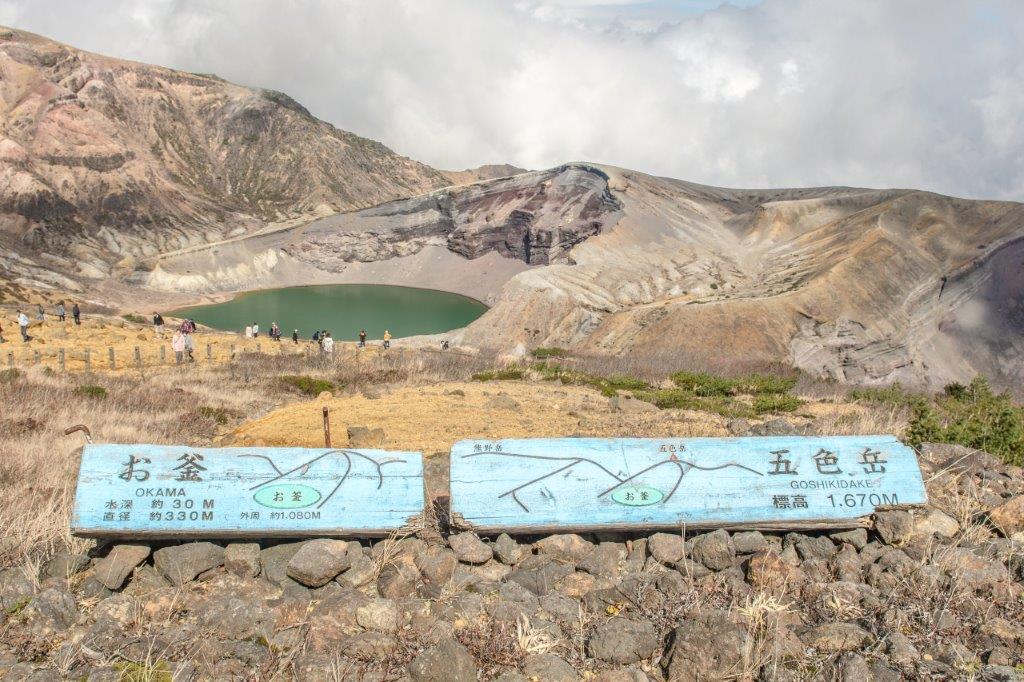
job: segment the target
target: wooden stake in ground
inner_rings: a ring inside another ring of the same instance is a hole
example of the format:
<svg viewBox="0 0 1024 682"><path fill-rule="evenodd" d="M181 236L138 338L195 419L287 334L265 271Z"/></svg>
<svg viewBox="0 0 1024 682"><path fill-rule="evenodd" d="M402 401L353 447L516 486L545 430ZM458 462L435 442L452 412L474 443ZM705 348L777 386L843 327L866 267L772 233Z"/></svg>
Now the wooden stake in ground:
<svg viewBox="0 0 1024 682"><path fill-rule="evenodd" d="M91 354L90 349L86 348L84 355L84 364L86 372L91 370Z"/></svg>
<svg viewBox="0 0 1024 682"><path fill-rule="evenodd" d="M9 352L7 356L8 362L8 367L11 369L15 368L14 367L14 354L10 352Z"/></svg>
<svg viewBox="0 0 1024 682"><path fill-rule="evenodd" d="M323 421L324 437L325 447L332 448L330 429L329 416L329 408L325 405L323 408Z"/></svg>
<svg viewBox="0 0 1024 682"><path fill-rule="evenodd" d="M140 370L142 369L142 362L140 349L138 346L134 346L134 357L137 368Z"/></svg>
<svg viewBox="0 0 1024 682"><path fill-rule="evenodd" d="M109 368L112 370L116 369L115 356L115 352L113 347L108 347L108 352Z"/></svg>
<svg viewBox="0 0 1024 682"><path fill-rule="evenodd" d="M61 372L66 371L66 364L65 349L61 348L58 355L59 361L59 368Z"/></svg>

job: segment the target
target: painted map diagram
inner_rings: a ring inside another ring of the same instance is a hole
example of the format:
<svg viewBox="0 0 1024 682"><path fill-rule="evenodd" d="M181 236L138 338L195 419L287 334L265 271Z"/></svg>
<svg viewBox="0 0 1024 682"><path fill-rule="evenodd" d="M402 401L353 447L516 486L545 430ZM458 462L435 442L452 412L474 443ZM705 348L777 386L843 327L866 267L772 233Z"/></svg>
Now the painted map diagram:
<svg viewBox="0 0 1024 682"><path fill-rule="evenodd" d="M622 525L639 527L731 524L854 519L871 513L878 507L923 503L926 495L914 452L890 436L824 437L651 439L607 439L573 438L457 442L452 451L451 472L452 513L469 525L481 529L597 528Z"/></svg>
<svg viewBox="0 0 1024 682"><path fill-rule="evenodd" d="M92 536L137 535L179 537L293 536L335 534L382 535L402 526L423 510L422 457L420 453L373 450L288 448L228 448L214 449L149 445L90 445L84 449L79 475L72 527L74 533Z"/></svg>

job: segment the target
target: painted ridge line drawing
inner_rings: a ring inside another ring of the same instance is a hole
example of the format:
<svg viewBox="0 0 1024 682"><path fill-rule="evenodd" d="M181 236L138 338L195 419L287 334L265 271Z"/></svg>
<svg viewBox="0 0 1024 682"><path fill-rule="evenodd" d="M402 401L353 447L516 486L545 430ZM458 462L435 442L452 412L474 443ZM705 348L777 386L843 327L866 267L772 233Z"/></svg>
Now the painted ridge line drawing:
<svg viewBox="0 0 1024 682"><path fill-rule="evenodd" d="M345 459L346 465L344 472L329 493L316 505L317 510L322 508L342 486L351 474L353 465L352 460L353 456L361 458L373 465L377 480L376 490L382 489L384 477L382 467L390 464L401 463L405 464L406 460L395 457L380 462L358 451L343 449L332 449L294 467L283 473L270 456L259 454L240 454L239 458L253 458L265 460L273 468L277 475L270 478L249 488L253 491L285 478L297 471L300 479L306 475L313 464L331 455L339 455Z"/></svg>
<svg viewBox="0 0 1024 682"><path fill-rule="evenodd" d="M526 454L509 452L484 451L465 454L462 459L468 459L488 455L492 456L558 462L568 462L567 464L515 487L499 495L499 499L510 496L527 514L531 510L518 498L517 493L531 486L570 469L578 464L586 463L592 465L616 481L612 486L597 494L598 499L625 485L646 473L667 464L676 466L679 470L678 475L669 493L660 500L657 504L665 504L676 492L686 474L692 470L712 471L733 467L745 470L755 475L764 477L763 473L736 462L729 462L721 465L706 467L685 460L681 460L673 453L663 460L651 465L637 473L630 476L615 473L593 459L578 456L566 457Z"/></svg>

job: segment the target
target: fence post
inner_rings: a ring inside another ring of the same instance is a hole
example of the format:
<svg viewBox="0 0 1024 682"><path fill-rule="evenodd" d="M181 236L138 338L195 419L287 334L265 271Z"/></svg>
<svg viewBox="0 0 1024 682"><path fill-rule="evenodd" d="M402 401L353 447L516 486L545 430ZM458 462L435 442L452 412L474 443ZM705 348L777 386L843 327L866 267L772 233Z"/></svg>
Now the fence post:
<svg viewBox="0 0 1024 682"><path fill-rule="evenodd" d="M58 355L59 361L59 367L61 372L66 372L66 362L65 349L61 348Z"/></svg>
<svg viewBox="0 0 1024 682"><path fill-rule="evenodd" d="M260 342L256 342L256 353L261 353L261 346Z"/></svg>
<svg viewBox="0 0 1024 682"><path fill-rule="evenodd" d="M163 344L160 347L160 364L162 365L166 363L166 348Z"/></svg>
<svg viewBox="0 0 1024 682"><path fill-rule="evenodd" d="M212 361L212 344L208 343L206 345L206 358L208 362Z"/></svg>
<svg viewBox="0 0 1024 682"><path fill-rule="evenodd" d="M141 370L142 368L142 362L140 349L137 345L134 348L134 356L137 367Z"/></svg>
<svg viewBox="0 0 1024 682"><path fill-rule="evenodd" d="M34 350L33 353L33 364L38 365L40 362L41 358L40 353L38 350Z"/></svg>
<svg viewBox="0 0 1024 682"><path fill-rule="evenodd" d="M7 360L8 368L13 369L14 367L14 356L13 352L9 352L7 355Z"/></svg>
<svg viewBox="0 0 1024 682"><path fill-rule="evenodd" d="M85 350L84 361L85 370L90 372L91 368L91 354L90 349L86 348Z"/></svg>
<svg viewBox="0 0 1024 682"><path fill-rule="evenodd" d="M233 360L235 359L235 344L231 344L230 347L230 359Z"/></svg>
<svg viewBox="0 0 1024 682"><path fill-rule="evenodd" d="M109 367L112 371L116 368L115 357L115 353L113 347L108 347L108 353Z"/></svg>

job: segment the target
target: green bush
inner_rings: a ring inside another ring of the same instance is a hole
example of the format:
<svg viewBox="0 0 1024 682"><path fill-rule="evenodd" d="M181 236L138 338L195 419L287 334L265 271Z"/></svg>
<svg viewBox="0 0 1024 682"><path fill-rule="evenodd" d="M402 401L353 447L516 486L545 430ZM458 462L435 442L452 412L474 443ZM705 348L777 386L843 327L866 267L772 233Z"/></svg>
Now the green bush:
<svg viewBox="0 0 1024 682"><path fill-rule="evenodd" d="M1011 464L1024 465L1024 408L1014 404L1008 393L995 394L984 377L977 377L967 387L957 384L948 385L944 394L935 398L931 403L922 401L915 404L906 435L907 442L916 447L925 442L955 443L988 452Z"/></svg>
<svg viewBox="0 0 1024 682"><path fill-rule="evenodd" d="M777 394L771 393L769 394L759 395L754 398L752 406L754 411L759 414L777 412L793 412L803 405L803 401L795 396L784 394Z"/></svg>
<svg viewBox="0 0 1024 682"><path fill-rule="evenodd" d="M76 388L74 392L78 395L85 397L102 399L107 397L108 393L106 389L102 386L96 385L83 385Z"/></svg>
<svg viewBox="0 0 1024 682"><path fill-rule="evenodd" d="M202 405L197 408L197 412L202 416L211 419L219 425L226 425L232 415L232 413L224 408Z"/></svg>
<svg viewBox="0 0 1024 682"><path fill-rule="evenodd" d="M12 368L8 369L0 370L0 383L11 383L19 379L23 375L18 369Z"/></svg>
<svg viewBox="0 0 1024 682"><path fill-rule="evenodd" d="M590 386L600 391L603 396L610 397L616 396L618 390L642 391L650 389L649 383L637 378L623 375L616 375L609 377L600 377L583 371L567 368L560 365L542 362L533 364L531 369L540 374L544 380L552 381L556 380L566 385L573 385Z"/></svg>
<svg viewBox="0 0 1024 682"><path fill-rule="evenodd" d="M568 352L566 349L558 347L542 347L531 350L531 354L534 358L543 359L566 356Z"/></svg>
<svg viewBox="0 0 1024 682"><path fill-rule="evenodd" d="M130 313L122 316L126 321L137 324L147 324L148 320L144 317L140 315L134 313Z"/></svg>
<svg viewBox="0 0 1024 682"><path fill-rule="evenodd" d="M285 375L279 378L283 384L297 390L305 395L316 396L325 391L333 391L336 385L331 381L326 379L304 375Z"/></svg>
<svg viewBox="0 0 1024 682"><path fill-rule="evenodd" d="M635 398L647 401L662 409L682 409L707 412L730 418L743 417L750 418L756 416L754 410L748 405L728 397L718 396L698 396L687 390L675 388L640 392L633 393Z"/></svg>
<svg viewBox="0 0 1024 682"><path fill-rule="evenodd" d="M911 407L922 404L927 403L927 399L925 395L907 390L898 381L885 387L870 387L854 389L850 391L848 395L851 399L867 403Z"/></svg>
<svg viewBox="0 0 1024 682"><path fill-rule="evenodd" d="M522 380L525 374L523 368L514 367L501 369L491 370L474 374L470 378L475 381L512 380Z"/></svg>
<svg viewBox="0 0 1024 682"><path fill-rule="evenodd" d="M796 376L786 377L771 375L753 374L734 378L711 375L707 373L677 372L670 375L670 379L679 387L700 396L764 395L788 393L795 386Z"/></svg>

